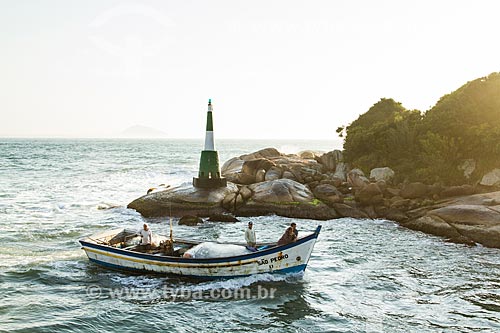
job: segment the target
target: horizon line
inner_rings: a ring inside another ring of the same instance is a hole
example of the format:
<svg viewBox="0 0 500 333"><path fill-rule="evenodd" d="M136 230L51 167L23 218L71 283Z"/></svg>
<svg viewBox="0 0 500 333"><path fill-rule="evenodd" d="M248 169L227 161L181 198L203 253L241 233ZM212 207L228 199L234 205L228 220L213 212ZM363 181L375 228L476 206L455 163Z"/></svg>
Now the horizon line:
<svg viewBox="0 0 500 333"><path fill-rule="evenodd" d="M76 139L85 139L94 140L98 139L131 140L199 140L203 141L205 139L202 137L117 137L104 137L97 136L93 137L89 136L90 137L83 136L79 137L65 136L6 136L0 135L0 139L69 139L67 140ZM330 139L324 138L259 138L237 137L224 137L222 138L217 138L217 140L253 140L257 141L270 140L284 140L289 141L293 140L298 141L343 141L343 138L334 138Z"/></svg>

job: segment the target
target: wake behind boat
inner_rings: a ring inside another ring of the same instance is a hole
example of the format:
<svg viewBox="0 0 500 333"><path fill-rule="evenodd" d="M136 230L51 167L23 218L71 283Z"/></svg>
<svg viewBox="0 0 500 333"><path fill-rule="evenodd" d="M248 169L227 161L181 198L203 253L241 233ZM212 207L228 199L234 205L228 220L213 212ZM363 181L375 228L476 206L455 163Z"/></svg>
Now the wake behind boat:
<svg viewBox="0 0 500 333"><path fill-rule="evenodd" d="M139 237L135 231L126 229L115 229L96 234L83 238L80 242L90 261L106 267L144 273L158 273L206 279L240 277L264 273L292 273L303 272L307 265L321 228L319 225L314 232L288 244L279 246L275 243L260 243L256 245L257 251L251 252L245 249L244 244L238 243L209 243L193 240L176 239L171 241L167 236L155 235L154 243L159 245L145 251L137 244ZM214 245L223 250L207 258L200 258L196 253L210 253L210 245ZM187 252L196 254L188 259L183 255ZM239 253L236 255L224 256L224 252ZM223 251L226 246L227 251Z"/></svg>

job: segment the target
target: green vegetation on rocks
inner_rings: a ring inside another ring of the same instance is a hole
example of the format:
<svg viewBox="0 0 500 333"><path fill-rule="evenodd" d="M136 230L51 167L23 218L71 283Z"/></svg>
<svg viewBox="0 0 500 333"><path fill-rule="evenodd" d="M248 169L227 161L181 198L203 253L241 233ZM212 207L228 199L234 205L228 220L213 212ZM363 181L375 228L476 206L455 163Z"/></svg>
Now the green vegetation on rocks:
<svg viewBox="0 0 500 333"><path fill-rule="evenodd" d="M485 173L500 165L500 73L493 73L488 76L467 83L455 91L442 97L433 108L424 113L417 110L408 110L392 99L383 98L357 119L345 128L344 151L344 159L353 166L368 172L373 168L387 166L394 170L398 181L408 180L429 183L439 181L449 184L477 182ZM475 161L473 171L466 175L460 166L471 160ZM336 131L343 134L343 127Z"/></svg>

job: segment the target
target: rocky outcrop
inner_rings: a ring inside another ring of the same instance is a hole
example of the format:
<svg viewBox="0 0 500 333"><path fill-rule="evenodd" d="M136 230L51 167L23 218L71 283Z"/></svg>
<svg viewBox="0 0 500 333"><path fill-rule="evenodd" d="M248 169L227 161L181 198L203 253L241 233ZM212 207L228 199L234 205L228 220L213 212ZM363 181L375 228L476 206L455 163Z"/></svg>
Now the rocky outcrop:
<svg viewBox="0 0 500 333"><path fill-rule="evenodd" d="M297 154L283 154L273 148L267 148L262 150L230 159L222 166L222 173L229 181L227 187L216 189L199 189L187 184L174 188L163 185L152 190L146 195L131 202L128 207L136 210L145 216L188 216L197 224L199 217L209 217L215 221L236 220L235 216L256 216L272 214L289 217L324 220L342 217L363 218L382 218L389 219L409 228L444 237L452 241L473 244L477 243L493 247L500 247L500 192L474 194L500 184L500 168L483 177L483 184L478 186L465 185L445 187L441 184L406 183L397 185L393 184L394 172L388 168L376 168L371 170L369 180L360 169L350 169L342 160L341 151L335 151L324 154L308 151Z"/></svg>
<svg viewBox="0 0 500 333"><path fill-rule="evenodd" d="M485 246L500 248L500 192L492 192L467 196L445 203L441 203L432 209L426 211L415 218L403 223L403 225L409 228L440 236L445 237L452 241L469 244L481 244Z"/></svg>
<svg viewBox="0 0 500 333"><path fill-rule="evenodd" d="M480 185L493 187L492 186L496 187L500 186L500 169L494 169L488 173L483 176L480 182Z"/></svg>
<svg viewBox="0 0 500 333"><path fill-rule="evenodd" d="M243 184L247 185L267 181L283 179L289 179L308 186L311 190L320 184L330 183L339 184L346 180L343 174L341 169L336 177L334 172L341 163L342 155L340 151L333 151L328 153L322 154L310 151L305 151L298 154L282 154L272 148L268 148L252 153L233 158L224 163L221 169L222 175L232 182L238 184Z"/></svg>
<svg viewBox="0 0 500 333"><path fill-rule="evenodd" d="M313 192L316 198L317 198L325 203L330 206L331 206L336 203L343 203L344 199L343 200L343 195L334 185L328 184L321 184L317 186L316 186Z"/></svg>
<svg viewBox="0 0 500 333"><path fill-rule="evenodd" d="M182 216L179 220L178 224L181 225L195 226L195 225L203 223L203 219L197 216L189 215L185 215L187 216Z"/></svg>
<svg viewBox="0 0 500 333"><path fill-rule="evenodd" d="M383 194L378 184L374 183L370 183L357 191L355 194L356 201L357 201L364 206L377 205L383 202Z"/></svg>
<svg viewBox="0 0 500 333"><path fill-rule="evenodd" d="M235 214L244 216L265 215L274 214L282 216L304 218L310 218L322 220L335 218L340 216L332 209L323 203L315 200L315 197L308 187L295 181L288 179L279 179L250 185L249 188L253 194L251 198L246 203L235 210Z"/></svg>
<svg viewBox="0 0 500 333"><path fill-rule="evenodd" d="M355 188L362 188L371 182L365 177L365 176L362 170L358 169L353 169L347 173L347 183L351 186Z"/></svg>
<svg viewBox="0 0 500 333"><path fill-rule="evenodd" d="M446 188L439 192L441 198L445 198L461 196L470 195L474 194L475 190L473 186L466 184L465 185L457 186L451 186Z"/></svg>
<svg viewBox="0 0 500 333"><path fill-rule="evenodd" d="M146 217L159 216L175 216L179 217L184 215L207 216L214 213L223 213L225 210L220 203L230 194L238 192L238 187L232 183L228 183L227 187L215 189L206 189L196 188L189 184L185 184L179 187L171 188L158 192L153 192L137 199L128 204L128 208L134 209Z"/></svg>
<svg viewBox="0 0 500 333"><path fill-rule="evenodd" d="M338 163L342 161L342 152L339 150L335 150L324 154L318 157L316 157L316 160L324 167L324 171L335 171L338 164Z"/></svg>
<svg viewBox="0 0 500 333"><path fill-rule="evenodd" d="M207 221L212 222L226 222L230 223L239 222L239 220L233 215L229 213L227 213L219 214L215 213L210 215Z"/></svg>
<svg viewBox="0 0 500 333"><path fill-rule="evenodd" d="M290 179L281 179L262 182L246 186L229 183L226 188L212 189L199 189L188 185L148 194L135 200L129 204L128 208L134 209L146 217L159 216L195 216L199 217L222 216L228 213L233 213L239 216L256 216L274 214L282 216L325 220L339 217L336 211L322 202L316 199L308 187Z"/></svg>
<svg viewBox="0 0 500 333"><path fill-rule="evenodd" d="M395 173L391 168L387 167L382 167L384 168L375 168L370 171L370 179L376 182L381 181L383 181L388 182L392 180L395 175Z"/></svg>
<svg viewBox="0 0 500 333"><path fill-rule="evenodd" d="M250 185L249 188L253 193L252 200L257 202L278 203L307 203L313 201L314 197L311 191L304 185L289 179L279 179Z"/></svg>

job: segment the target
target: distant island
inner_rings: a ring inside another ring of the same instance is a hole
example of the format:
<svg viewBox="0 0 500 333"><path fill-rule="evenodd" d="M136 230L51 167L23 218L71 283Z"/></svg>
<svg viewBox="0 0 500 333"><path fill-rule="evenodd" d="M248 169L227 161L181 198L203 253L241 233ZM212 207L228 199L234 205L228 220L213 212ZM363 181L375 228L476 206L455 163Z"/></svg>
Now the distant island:
<svg viewBox="0 0 500 333"><path fill-rule="evenodd" d="M139 125L135 125L125 129L118 134L118 137L123 138L167 138L168 134L165 132L151 127Z"/></svg>

